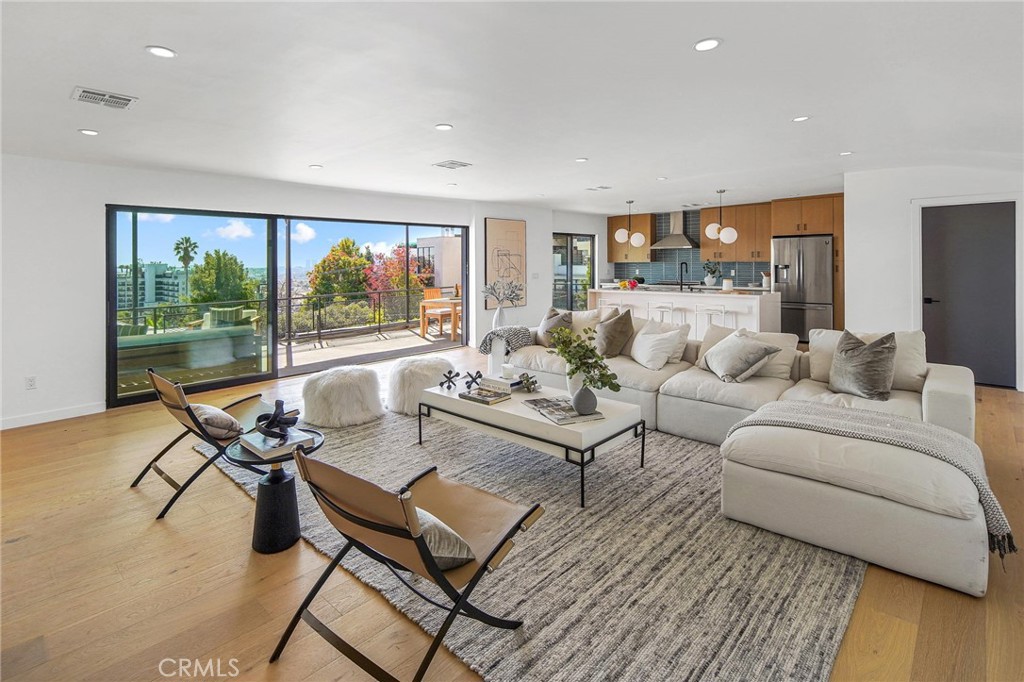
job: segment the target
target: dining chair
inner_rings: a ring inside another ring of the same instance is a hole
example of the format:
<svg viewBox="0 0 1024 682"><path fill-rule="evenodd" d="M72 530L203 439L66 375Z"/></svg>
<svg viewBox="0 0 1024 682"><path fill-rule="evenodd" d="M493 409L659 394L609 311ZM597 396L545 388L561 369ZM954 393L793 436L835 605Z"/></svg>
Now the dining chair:
<svg viewBox="0 0 1024 682"><path fill-rule="evenodd" d="M396 492L387 491L373 483L298 451L295 455L296 466L327 519L346 541L301 603L270 658L271 664L279 659L300 619L306 622L318 634L375 679L398 682L396 678L331 630L309 610L310 604L344 557L353 549L386 566L412 593L448 613L420 664L413 681L421 681L441 643L456 617L461 614L495 627L513 630L521 627L523 621L502 619L483 611L469 601L471 593L485 574L497 569L513 547L513 535L526 530L545 512L540 505L522 506L486 491L439 476L435 466L421 473ZM474 557L462 565L442 571L431 549L423 525L432 516L468 543ZM435 584L450 603L442 603L424 594L398 572L413 573Z"/></svg>
<svg viewBox="0 0 1024 682"><path fill-rule="evenodd" d="M453 311L452 307L427 307L424 312L428 325L431 319L436 319L438 323L439 333L440 337L444 335L444 326L445 320L452 321L453 317ZM442 292L440 288L426 288L423 290L424 300L433 300L442 298Z"/></svg>
<svg viewBox="0 0 1024 682"><path fill-rule="evenodd" d="M167 410L185 429L155 456L136 477L130 487L136 487L151 469L176 491L156 518L162 519L179 498L199 476L224 455L226 449L238 438L220 439L213 436L200 420L186 396L180 383L171 381L158 374L150 367L146 373L160 401ZM174 446L190 434L215 448L217 452L208 458L184 483L179 483L158 465L159 460ZM274 412L274 407L261 400L261 394L255 394L229 404L222 409L240 422L243 433L255 429L256 417L261 414ZM262 475L268 473L253 466L237 464L255 473Z"/></svg>

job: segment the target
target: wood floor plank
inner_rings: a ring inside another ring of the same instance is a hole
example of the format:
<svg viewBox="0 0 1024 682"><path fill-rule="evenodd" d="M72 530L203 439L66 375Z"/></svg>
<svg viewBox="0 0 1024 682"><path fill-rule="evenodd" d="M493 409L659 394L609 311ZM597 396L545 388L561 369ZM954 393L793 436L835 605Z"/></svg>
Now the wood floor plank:
<svg viewBox="0 0 1024 682"><path fill-rule="evenodd" d="M179 431L159 405L142 404L49 424L0 432L0 501L2 505L0 630L4 679L60 682L93 679L164 680L157 666L164 657L228 661L235 658L243 680L370 679L301 622L282 660L270 666L266 660L298 604L329 561L304 541L277 555L259 555L250 550L254 504L231 480L214 470L206 472L161 522L154 518L173 491L151 473L138 489L127 488L144 463ZM991 564L989 595L976 599L874 566L870 566L832 674L835 680L1024 680L1024 558L1008 556L1005 573L996 558ZM370 588L338 569L314 604L314 611L404 679L411 677L431 638ZM1024 394L979 386L977 439L983 450L992 485L1019 537L1024 536ZM194 400L218 405L262 390L266 399L299 404L304 376L209 392ZM478 677L444 648L430 668L428 680L470 680ZM203 461L183 442L164 458L168 469L183 479ZM470 348L447 353L459 369L486 369L486 358ZM383 391L390 363L380 364Z"/></svg>

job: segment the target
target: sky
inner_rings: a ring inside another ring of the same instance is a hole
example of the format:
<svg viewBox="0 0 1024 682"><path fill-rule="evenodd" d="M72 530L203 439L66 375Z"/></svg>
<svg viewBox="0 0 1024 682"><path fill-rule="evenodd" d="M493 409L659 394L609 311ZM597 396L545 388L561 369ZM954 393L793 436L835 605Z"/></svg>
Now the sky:
<svg viewBox="0 0 1024 682"><path fill-rule="evenodd" d="M162 262L178 266L173 244L183 236L190 236L199 246L194 262L202 262L204 252L220 249L236 255L248 268L267 268L267 225L265 220L249 217L209 216L139 213L138 228L138 257L145 262ZM327 253L332 245L347 236L355 240L360 246L369 245L374 253L388 253L394 245L404 243L405 229L403 225L303 220L291 219L291 244L293 268L309 269ZM117 212L117 264L131 263L131 212ZM414 244L417 237L441 235L443 228L410 226L410 239ZM284 263L283 220L279 245L279 263Z"/></svg>

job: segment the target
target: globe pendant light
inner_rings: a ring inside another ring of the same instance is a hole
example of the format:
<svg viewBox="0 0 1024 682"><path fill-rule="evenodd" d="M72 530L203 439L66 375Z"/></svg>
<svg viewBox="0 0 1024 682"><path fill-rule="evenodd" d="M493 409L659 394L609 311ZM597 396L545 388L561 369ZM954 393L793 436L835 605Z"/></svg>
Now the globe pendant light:
<svg viewBox="0 0 1024 682"><path fill-rule="evenodd" d="M733 227L722 227L721 223L722 219L722 195L727 191L724 189L720 189L716 191L719 195L719 222L714 222L707 225L705 229L705 235L710 239L720 239L722 243L731 244L737 240L738 236L738 231Z"/></svg>
<svg viewBox="0 0 1024 682"><path fill-rule="evenodd" d="M614 235L616 242L621 243L628 243L636 248L642 247L646 241L645 236L639 232L633 233L631 227L631 210L634 200L627 200L628 213L627 224L627 228L621 228L616 231Z"/></svg>

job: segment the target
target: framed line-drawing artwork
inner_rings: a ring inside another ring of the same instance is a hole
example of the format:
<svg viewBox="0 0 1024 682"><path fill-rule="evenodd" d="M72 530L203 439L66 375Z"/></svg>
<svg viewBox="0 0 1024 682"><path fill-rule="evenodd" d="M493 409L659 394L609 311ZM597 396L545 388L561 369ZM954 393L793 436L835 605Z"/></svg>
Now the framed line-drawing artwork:
<svg viewBox="0 0 1024 682"><path fill-rule="evenodd" d="M515 307L526 306L526 224L524 220L485 218L485 283L490 283L500 279L518 282L523 285L523 300ZM498 306L493 299L487 298L484 309L494 309Z"/></svg>

